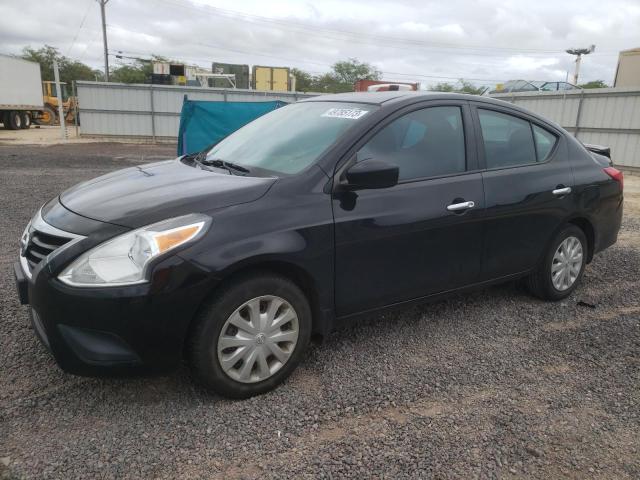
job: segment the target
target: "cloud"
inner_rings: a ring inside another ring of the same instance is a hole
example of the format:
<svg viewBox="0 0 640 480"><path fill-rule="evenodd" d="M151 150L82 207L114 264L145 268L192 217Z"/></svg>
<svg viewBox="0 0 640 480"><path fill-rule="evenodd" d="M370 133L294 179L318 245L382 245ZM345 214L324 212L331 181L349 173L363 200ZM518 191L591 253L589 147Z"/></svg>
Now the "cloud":
<svg viewBox="0 0 640 480"><path fill-rule="evenodd" d="M313 72L324 72L336 61L350 57L373 63L390 80L415 80L428 84L450 79L467 78L477 83L490 85L513 78L544 80L565 80L566 72L573 70L573 59L563 51L570 47L597 44L596 52L583 60L581 80L601 79L612 83L618 51L639 46L637 33L640 29L640 7L625 0L598 1L592 0L577 1L497 2L493 0L425 0L419 3L412 0L328 0L312 2L293 0L275 0L267 4L257 0L111 0L106 7L110 52L123 51L125 55L146 57L153 53L209 67L212 61L298 67ZM102 41L98 4L93 0L49 0L45 9L38 1L4 0L0 5L0 49L5 53L17 53L26 45L37 47L47 43L57 47L65 54L102 69ZM80 30L80 24L85 13L87 18ZM115 57L111 57L112 66L118 65Z"/></svg>

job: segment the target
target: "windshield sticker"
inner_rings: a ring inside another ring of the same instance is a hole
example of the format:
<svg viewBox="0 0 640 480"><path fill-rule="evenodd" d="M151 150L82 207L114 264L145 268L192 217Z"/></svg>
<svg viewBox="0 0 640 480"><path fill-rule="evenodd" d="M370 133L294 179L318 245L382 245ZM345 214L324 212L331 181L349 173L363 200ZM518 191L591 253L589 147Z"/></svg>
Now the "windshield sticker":
<svg viewBox="0 0 640 480"><path fill-rule="evenodd" d="M355 108L331 108L321 115L322 117L339 118L354 119L358 119L368 113L368 111Z"/></svg>

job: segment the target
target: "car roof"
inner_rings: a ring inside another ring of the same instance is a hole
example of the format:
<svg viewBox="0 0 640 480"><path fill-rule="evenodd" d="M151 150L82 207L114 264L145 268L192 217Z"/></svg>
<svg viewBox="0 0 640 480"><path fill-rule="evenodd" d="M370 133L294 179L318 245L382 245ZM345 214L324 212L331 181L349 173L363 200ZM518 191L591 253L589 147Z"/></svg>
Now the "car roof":
<svg viewBox="0 0 640 480"><path fill-rule="evenodd" d="M369 104L381 106L393 105L400 108L406 105L427 100L450 100L473 101L502 107L506 107L516 112L520 112L536 118L542 123L549 124L561 130L563 128L551 121L533 112L507 101L491 97L459 93L424 91L387 91L383 92L350 92L346 93L321 95L298 101L301 102L336 102Z"/></svg>
<svg viewBox="0 0 640 480"><path fill-rule="evenodd" d="M361 103L379 105L402 102L409 104L413 101L436 100L472 100L503 105L507 102L486 97L475 95L457 93L424 91L386 91L382 92L355 92L321 95L314 97L301 100L301 102L317 102L321 101L330 102Z"/></svg>

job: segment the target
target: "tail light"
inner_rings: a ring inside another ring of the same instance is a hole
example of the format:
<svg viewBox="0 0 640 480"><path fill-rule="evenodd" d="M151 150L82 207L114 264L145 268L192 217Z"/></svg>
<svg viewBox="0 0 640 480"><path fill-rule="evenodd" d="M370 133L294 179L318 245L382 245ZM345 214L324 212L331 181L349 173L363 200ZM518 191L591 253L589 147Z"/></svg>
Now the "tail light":
<svg viewBox="0 0 640 480"><path fill-rule="evenodd" d="M622 190L624 186L624 184L623 173L615 168L613 167L607 167L603 169L605 173L611 177L611 178L620 183L620 186Z"/></svg>

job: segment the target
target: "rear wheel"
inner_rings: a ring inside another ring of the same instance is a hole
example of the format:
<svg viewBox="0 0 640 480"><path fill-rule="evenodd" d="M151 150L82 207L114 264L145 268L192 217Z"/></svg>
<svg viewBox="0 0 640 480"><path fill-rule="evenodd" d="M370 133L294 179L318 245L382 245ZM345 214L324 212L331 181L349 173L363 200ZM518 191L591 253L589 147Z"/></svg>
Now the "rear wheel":
<svg viewBox="0 0 640 480"><path fill-rule="evenodd" d="M16 130L22 128L22 117L21 112L17 111L9 111L7 115L6 120L5 127L12 130Z"/></svg>
<svg viewBox="0 0 640 480"><path fill-rule="evenodd" d="M310 340L312 319L309 304L303 292L290 280L278 275L265 273L237 279L215 295L199 314L189 342L188 358L197 379L209 389L230 398L245 398L271 390L285 379L295 368L301 360Z"/></svg>
<svg viewBox="0 0 640 480"><path fill-rule="evenodd" d="M560 300L570 295L577 286L584 272L588 250L588 245L583 231L575 225L568 225L557 234L537 271L527 278L527 286L534 295L545 300Z"/></svg>
<svg viewBox="0 0 640 480"><path fill-rule="evenodd" d="M31 125L31 114L28 112L22 112L21 117L22 123L21 128L24 129L29 129Z"/></svg>

